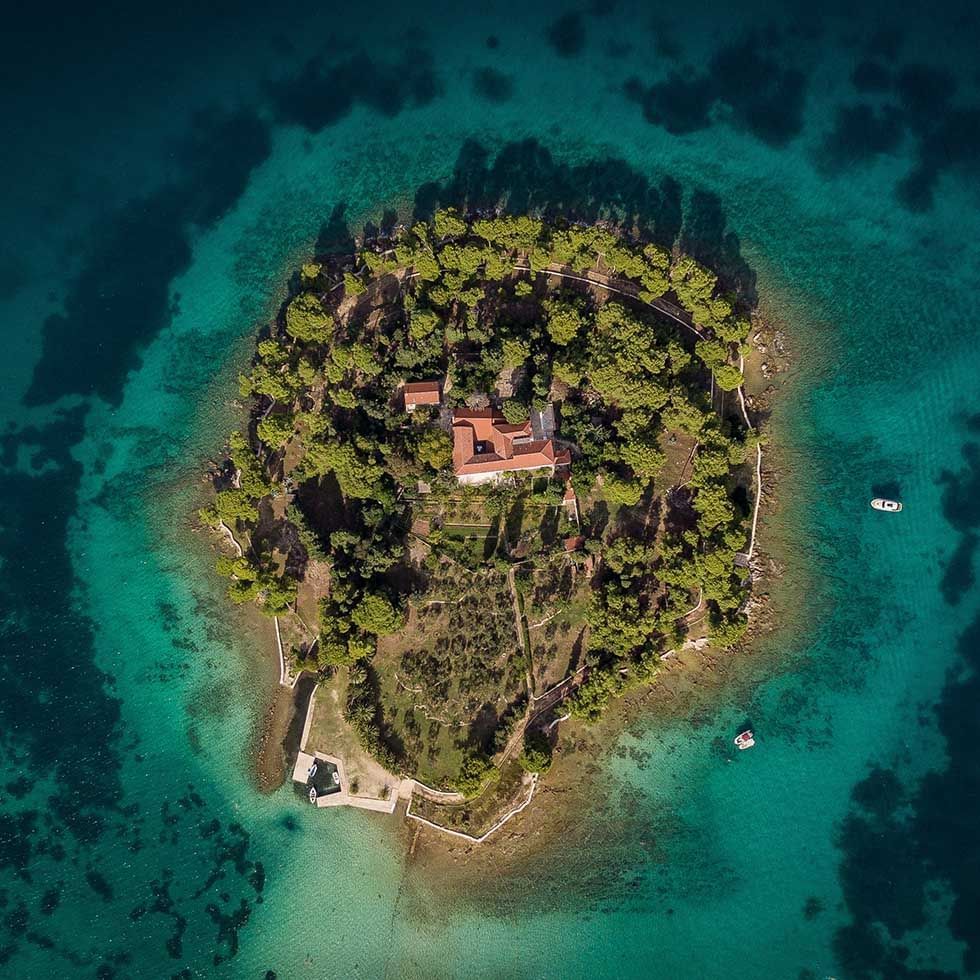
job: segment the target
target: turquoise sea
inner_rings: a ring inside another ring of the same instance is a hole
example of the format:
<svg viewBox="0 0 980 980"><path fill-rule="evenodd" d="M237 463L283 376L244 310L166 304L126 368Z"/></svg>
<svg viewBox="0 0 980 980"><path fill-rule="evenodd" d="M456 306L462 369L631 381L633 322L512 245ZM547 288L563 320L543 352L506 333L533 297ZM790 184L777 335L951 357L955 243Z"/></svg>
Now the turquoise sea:
<svg viewBox="0 0 980 980"><path fill-rule="evenodd" d="M0 624L0 972L11 977L449 977L948 978L980 973L980 591L976 587L980 512L980 31L973 4L659 5L597 0L579 5L475 5L57 4L6 11L0 65L6 138L0 162ZM635 720L603 761L609 786L552 858L511 881L451 894L417 873L391 823L371 815L315 812L287 787L264 797L252 785L251 743L275 676L268 633L236 631L202 536L190 530L203 468L238 418L236 377L295 264L351 234L452 201L487 207L504 198L511 207L630 218L694 251L758 297L761 313L783 328L795 365L774 407L781 504L764 523L762 544L782 554L778 589L793 624L733 662L728 681L681 712ZM749 717L760 745L729 764L718 744ZM875 515L866 503L877 492L904 500L902 516Z"/></svg>

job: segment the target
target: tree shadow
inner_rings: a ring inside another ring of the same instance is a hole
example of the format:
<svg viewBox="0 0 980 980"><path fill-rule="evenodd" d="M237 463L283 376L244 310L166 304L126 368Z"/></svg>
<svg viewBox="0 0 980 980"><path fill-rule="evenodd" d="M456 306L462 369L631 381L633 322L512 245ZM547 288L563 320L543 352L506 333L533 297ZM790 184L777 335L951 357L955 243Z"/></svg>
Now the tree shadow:
<svg viewBox="0 0 980 980"><path fill-rule="evenodd" d="M317 684L317 678L309 673L304 673L297 682L293 693L290 720L282 740L282 744L288 771L294 766L300 747L310 700Z"/></svg>
<svg viewBox="0 0 980 980"><path fill-rule="evenodd" d="M752 309L757 305L756 275L741 254L739 237L734 233L726 230L727 221L719 196L713 192L697 189L692 194L685 214L680 239L681 249L717 273L721 281L734 287L740 299Z"/></svg>
<svg viewBox="0 0 980 980"><path fill-rule="evenodd" d="M240 198L254 169L268 157L271 145L268 126L254 113L225 114L211 110L197 115L186 138L172 152L178 172L174 180L155 192L136 198L106 217L89 241L90 250L65 297L62 311L45 319L42 332L43 347L24 401L27 405L49 404L68 394L97 395L112 404L119 404L127 375L141 364L140 352L171 323L175 311L170 290L172 281L191 264L193 235L213 225Z"/></svg>
<svg viewBox="0 0 980 980"><path fill-rule="evenodd" d="M512 214L536 213L550 220L611 221L669 247L677 239L682 223L682 196L680 183L666 175L656 185L621 158L609 157L572 165L556 161L549 150L534 138L506 144L491 161L489 151L476 140L467 140L460 148L451 178L444 183L428 182L416 190L412 220L429 220L437 208L451 206L474 212L503 209Z"/></svg>
<svg viewBox="0 0 980 980"><path fill-rule="evenodd" d="M474 71L472 85L474 93L486 101L495 104L502 104L512 100L514 92L514 83L512 77L489 66L485 66Z"/></svg>
<svg viewBox="0 0 980 980"><path fill-rule="evenodd" d="M646 85L636 78L629 79L625 87L626 96L640 105L647 120L677 135L703 130L715 124L715 105L724 106L729 124L746 131L772 147L783 147L802 132L807 76L791 63L791 55L784 58L778 55L778 30L750 33L720 46L709 60L705 71L672 71L667 77Z"/></svg>
<svg viewBox="0 0 980 980"><path fill-rule="evenodd" d="M734 488L731 493L730 498L737 515L744 520L748 518L752 512L752 503L749 494L748 488L739 482Z"/></svg>
<svg viewBox="0 0 980 980"><path fill-rule="evenodd" d="M951 169L973 178L980 167L980 105L974 96L968 101L956 100L958 85L955 76L944 68L918 62L894 63L898 45L886 52L876 51L873 58L861 60L852 71L851 82L858 94L871 100L846 103L837 108L833 126L828 130L814 156L817 167L831 174L841 173L854 166L865 164L883 155L896 153L906 142L911 146L912 166L895 187L896 198L907 210L919 212L931 208L939 178Z"/></svg>
<svg viewBox="0 0 980 980"><path fill-rule="evenodd" d="M309 59L297 74L268 83L266 87L269 98L280 121L299 125L314 133L337 123L351 112L355 105L362 104L390 118L409 107L427 105L441 93L442 85L434 69L432 55L427 50L407 50L399 61L391 63L374 59L363 51L357 51L341 62L330 62L322 54Z"/></svg>
<svg viewBox="0 0 980 980"><path fill-rule="evenodd" d="M956 605L975 583L974 560L980 528L980 449L975 442L965 442L961 448L964 461L963 467L955 472L943 469L937 482L943 487L941 502L944 517L960 536L956 549L946 565L940 587L945 600L949 605Z"/></svg>
<svg viewBox="0 0 980 980"><path fill-rule="evenodd" d="M484 146L472 138L461 145L451 177L445 183L427 182L416 190L412 220L429 220L437 208L450 206L479 213L502 209L512 214L534 213L552 221L609 221L669 248L679 241L681 248L717 273L723 288L735 292L741 302L751 308L757 304L757 275L742 255L739 236L727 228L727 217L718 195L701 189L695 190L685 211L680 183L666 175L655 184L621 158L611 157L570 165L556 161L548 149L533 138L505 145L493 159Z"/></svg>
<svg viewBox="0 0 980 980"><path fill-rule="evenodd" d="M557 507L547 508L542 518L539 528L539 534L543 544L547 547L551 547L555 542L557 538L560 514Z"/></svg>
<svg viewBox="0 0 980 980"><path fill-rule="evenodd" d="M513 506L509 511L506 519L504 531L506 543L509 548L513 548L518 542L523 521L524 510L525 506L523 497L518 497Z"/></svg>
<svg viewBox="0 0 980 980"><path fill-rule="evenodd" d="M873 497L880 497L898 500L901 495L901 487L898 481L893 480L889 481L874 483L871 487L871 492Z"/></svg>
<svg viewBox="0 0 980 980"><path fill-rule="evenodd" d="M418 566L406 557L393 565L385 575L385 580L390 588L398 595L402 596L422 593L427 577L424 568Z"/></svg>
<svg viewBox="0 0 980 980"><path fill-rule="evenodd" d="M599 500L595 504L589 513L584 516L584 522L587 528L589 537L596 538L600 538L608 525L610 517L609 507L605 501Z"/></svg>
<svg viewBox="0 0 980 980"><path fill-rule="evenodd" d="M330 473L322 477L316 477L304 482L297 487L295 501L318 537L326 541L334 531L345 530L353 530L356 522L353 514L349 512L334 474Z"/></svg>
<svg viewBox="0 0 980 980"><path fill-rule="evenodd" d="M566 677L578 669L582 661L585 631L583 627L577 636L572 646L568 662L563 675Z"/></svg>
<svg viewBox="0 0 980 980"><path fill-rule="evenodd" d="M494 517L491 523L490 528L484 542L483 556L485 560L489 560L496 551L499 545L500 529L501 519L499 515Z"/></svg>
<svg viewBox="0 0 980 980"><path fill-rule="evenodd" d="M584 50L586 41L586 32L582 15L578 11L572 10L559 16L549 27L546 33L547 41L559 57L566 58L578 57Z"/></svg>
<svg viewBox="0 0 980 980"><path fill-rule="evenodd" d="M488 702L483 704L468 727L464 747L475 748L488 755L494 750L494 737L498 724L498 713L494 704Z"/></svg>
<svg viewBox="0 0 980 980"><path fill-rule="evenodd" d="M672 536L676 536L697 526L697 514L693 507L693 496L688 488L674 489L665 498L666 508L663 519L665 532Z"/></svg>
<svg viewBox="0 0 980 980"><path fill-rule="evenodd" d="M369 243L380 237L389 238L394 232L398 223L398 215L396 211L392 209L385 209L379 225L371 221L366 222L362 229L362 238L365 243Z"/></svg>
<svg viewBox="0 0 980 980"><path fill-rule="evenodd" d="M315 244L315 255L322 256L353 253L355 247L355 241L345 218L347 207L346 203L341 202L334 206L328 219L321 226Z"/></svg>
<svg viewBox="0 0 980 980"><path fill-rule="evenodd" d="M950 605L957 605L961 600L975 585L976 577L974 570L974 562L980 540L974 532L966 532L961 538L952 556L946 564L940 584L940 588L945 602Z"/></svg>

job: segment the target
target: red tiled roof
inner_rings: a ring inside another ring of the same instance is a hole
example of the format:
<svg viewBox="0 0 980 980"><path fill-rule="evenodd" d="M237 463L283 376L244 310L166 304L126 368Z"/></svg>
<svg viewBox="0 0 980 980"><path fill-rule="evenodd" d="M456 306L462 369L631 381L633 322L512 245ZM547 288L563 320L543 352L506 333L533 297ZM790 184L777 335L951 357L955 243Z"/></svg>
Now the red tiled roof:
<svg viewBox="0 0 980 980"><path fill-rule="evenodd" d="M441 400L439 381L422 381L424 382L406 383L403 387L403 395L406 406L411 405L439 405Z"/></svg>
<svg viewBox="0 0 980 980"><path fill-rule="evenodd" d="M456 475L462 475L531 469L555 466L556 458L552 440L533 440L530 422L518 424L509 423L492 409L458 410L453 413L453 462ZM477 452L477 443L483 443L483 452Z"/></svg>

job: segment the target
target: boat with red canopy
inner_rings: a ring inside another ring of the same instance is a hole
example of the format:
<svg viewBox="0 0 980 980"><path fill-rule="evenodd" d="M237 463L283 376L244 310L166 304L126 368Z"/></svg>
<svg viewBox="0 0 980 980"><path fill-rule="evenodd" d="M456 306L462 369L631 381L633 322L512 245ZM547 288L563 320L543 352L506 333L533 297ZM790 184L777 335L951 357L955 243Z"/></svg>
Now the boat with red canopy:
<svg viewBox="0 0 980 980"><path fill-rule="evenodd" d="M755 743L754 735L751 729L747 729L735 737L734 743L739 750L744 750L753 747Z"/></svg>

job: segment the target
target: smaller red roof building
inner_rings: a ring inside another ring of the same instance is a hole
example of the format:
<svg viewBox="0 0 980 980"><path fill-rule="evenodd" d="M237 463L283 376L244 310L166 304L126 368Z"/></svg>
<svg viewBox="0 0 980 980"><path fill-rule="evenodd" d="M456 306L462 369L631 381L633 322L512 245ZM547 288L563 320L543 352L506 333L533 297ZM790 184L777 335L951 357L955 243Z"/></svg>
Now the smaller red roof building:
<svg viewBox="0 0 980 980"><path fill-rule="evenodd" d="M441 388L439 380L405 383L402 389L405 409L408 412L413 412L419 405L432 406L437 406L441 404Z"/></svg>

